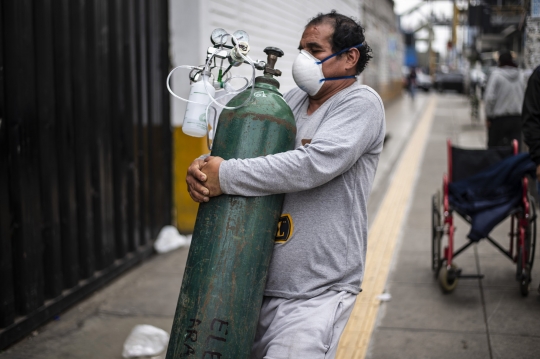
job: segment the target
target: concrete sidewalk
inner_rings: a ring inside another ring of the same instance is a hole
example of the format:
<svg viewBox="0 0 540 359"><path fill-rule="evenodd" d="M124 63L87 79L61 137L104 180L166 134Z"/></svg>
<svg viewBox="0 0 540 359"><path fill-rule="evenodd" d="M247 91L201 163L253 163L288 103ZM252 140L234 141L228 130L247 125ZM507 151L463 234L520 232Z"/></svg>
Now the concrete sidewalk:
<svg viewBox="0 0 540 359"><path fill-rule="evenodd" d="M0 358L23 359L111 359L122 358L123 343L135 325L142 324L149 324L170 332L183 274L188 248L182 248L173 252L161 255L155 255L142 264L136 267L87 299L64 313L56 320L49 323L1 354ZM153 358L155 359L164 358L164 354Z"/></svg>
<svg viewBox="0 0 540 359"><path fill-rule="evenodd" d="M372 336L367 357L375 359L394 358L540 358L540 297L536 290L540 277L538 265L533 268L531 292L527 298L521 297L515 276L516 266L485 240L465 252L454 260L465 274L485 274L484 280L461 280L453 294L443 294L430 269L431 233L431 197L442 185L442 176L446 171L446 139L450 138L454 144L461 146L485 148L485 126L471 124L468 98L454 94L443 94L438 96L438 104L405 227L402 232L402 237L394 255L393 266L385 290L392 295L392 300L381 305L376 328ZM499 225L491 234L504 246L508 247L508 234L510 226L508 221ZM457 231L456 236L457 246L465 243L469 225L462 221L456 221ZM539 253L537 249L536 258L538 264Z"/></svg>

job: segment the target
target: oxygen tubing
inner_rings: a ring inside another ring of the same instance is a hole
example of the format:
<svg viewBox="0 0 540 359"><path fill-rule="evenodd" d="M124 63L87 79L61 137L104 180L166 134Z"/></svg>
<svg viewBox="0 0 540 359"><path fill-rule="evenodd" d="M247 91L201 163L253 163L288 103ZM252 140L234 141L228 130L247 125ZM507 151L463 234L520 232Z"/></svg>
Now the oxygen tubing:
<svg viewBox="0 0 540 359"><path fill-rule="evenodd" d="M211 100L211 103L207 105L206 115L208 115L208 107L213 103L224 109L234 110L242 107L248 104L253 98L255 84L254 80L256 76L254 63L250 58L244 55L239 50L238 54L252 67L252 77L251 82L247 77L239 76L230 76L222 83L226 85L227 83L233 79L240 78L246 80L246 85L245 85L239 89L233 91L229 91L225 88L226 95L232 95L240 93L247 89L251 85L251 89L250 94L244 103L235 107L230 107L217 102L218 99L224 97L225 95L217 97L212 97L208 91L207 82L211 78L204 72L210 72L210 65L217 52L213 53L210 58L206 61L202 76L203 76L203 83L207 94ZM188 102L205 105L205 104L186 99L174 93L170 86L170 79L172 75L176 70L181 68L193 70L198 68L197 66L185 65L181 65L174 68L169 74L166 81L167 88L170 94L176 98L186 102ZM238 50L239 41L233 36L229 34L224 35L229 36L234 38L236 42L236 46Z"/></svg>
<svg viewBox="0 0 540 359"><path fill-rule="evenodd" d="M218 103L215 98L208 93L207 84L206 80L203 82L206 91L212 102L224 109L233 110L238 109L248 104L252 99L254 94L255 84L255 67L253 61L248 57L247 57L240 52L238 39L232 35L226 34L233 38L236 43L235 47L239 50L238 53L252 68L252 78L250 82L246 77L234 77L237 78L244 78L248 84L240 90L228 94L236 94L241 92L245 90L251 82L251 89L250 94L246 100L240 105L235 107L231 107ZM204 73L209 70L209 65L211 61L217 52L215 52L208 60L205 65L205 71L203 71L203 80L207 79L208 75ZM231 77L229 80L233 78Z"/></svg>

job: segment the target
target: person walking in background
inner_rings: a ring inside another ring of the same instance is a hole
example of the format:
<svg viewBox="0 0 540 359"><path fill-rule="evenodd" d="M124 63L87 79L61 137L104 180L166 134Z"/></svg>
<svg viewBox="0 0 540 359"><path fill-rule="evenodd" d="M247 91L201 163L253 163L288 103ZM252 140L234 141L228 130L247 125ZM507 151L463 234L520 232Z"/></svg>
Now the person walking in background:
<svg viewBox="0 0 540 359"><path fill-rule="evenodd" d="M509 146L515 138L521 144L521 114L523 103L525 88L525 83L521 72L513 60L511 53L507 51L502 51L499 56L498 67L491 74L486 87L485 98L486 125L488 129L488 147L503 146Z"/></svg>
<svg viewBox="0 0 540 359"><path fill-rule="evenodd" d="M407 89L412 99L414 100L416 87L416 80L417 76L415 67L411 67L409 73L407 77Z"/></svg>

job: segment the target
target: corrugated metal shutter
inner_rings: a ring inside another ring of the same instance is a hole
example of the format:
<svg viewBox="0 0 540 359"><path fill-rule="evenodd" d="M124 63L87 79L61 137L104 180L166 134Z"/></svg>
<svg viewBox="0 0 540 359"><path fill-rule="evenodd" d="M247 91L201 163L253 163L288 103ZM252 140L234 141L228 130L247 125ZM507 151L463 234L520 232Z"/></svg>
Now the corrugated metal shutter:
<svg viewBox="0 0 540 359"><path fill-rule="evenodd" d="M277 66L283 73L280 79L281 89L284 92L295 87L291 72L293 62L298 53L297 49L305 24L320 12L326 13L334 9L339 12L356 18L360 18L360 1L350 0L333 1L315 0L275 0L271 2L260 0L204 0L204 4L201 9L202 13L201 41L205 50L210 45L210 35L213 29L220 27L231 33L239 29L245 30L250 36L250 57L254 59L265 59L264 48L268 46L280 47L285 53L284 57L278 61ZM250 66L244 65L233 72L238 75L251 77ZM204 60L204 50L201 50L201 64Z"/></svg>

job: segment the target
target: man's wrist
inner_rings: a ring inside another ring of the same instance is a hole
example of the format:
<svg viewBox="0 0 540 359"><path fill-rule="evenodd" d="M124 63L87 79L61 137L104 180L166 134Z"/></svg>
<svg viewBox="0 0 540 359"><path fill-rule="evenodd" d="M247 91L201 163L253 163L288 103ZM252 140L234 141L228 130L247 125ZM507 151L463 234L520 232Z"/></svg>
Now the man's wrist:
<svg viewBox="0 0 540 359"><path fill-rule="evenodd" d="M218 178L219 180L219 184L223 193L228 194L230 191L230 185L229 181L230 175L231 170L232 160L225 160L220 163L219 170L219 174Z"/></svg>

